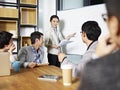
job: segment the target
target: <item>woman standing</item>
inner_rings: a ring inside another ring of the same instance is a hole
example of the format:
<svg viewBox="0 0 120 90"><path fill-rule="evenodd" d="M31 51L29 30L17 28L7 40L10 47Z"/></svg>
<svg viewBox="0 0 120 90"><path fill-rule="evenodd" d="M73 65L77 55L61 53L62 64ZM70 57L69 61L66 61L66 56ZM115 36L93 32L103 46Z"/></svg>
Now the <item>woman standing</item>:
<svg viewBox="0 0 120 90"><path fill-rule="evenodd" d="M75 33L69 35L64 39L61 33L57 28L57 26L59 22L59 17L56 15L52 15L50 18L51 28L46 32L45 41L45 46L47 47L48 55L48 59L49 65L54 65L58 67L60 67L60 62L58 60L58 56L57 56L59 52L62 52L62 45L65 44L66 40L67 41L72 37L74 37Z"/></svg>

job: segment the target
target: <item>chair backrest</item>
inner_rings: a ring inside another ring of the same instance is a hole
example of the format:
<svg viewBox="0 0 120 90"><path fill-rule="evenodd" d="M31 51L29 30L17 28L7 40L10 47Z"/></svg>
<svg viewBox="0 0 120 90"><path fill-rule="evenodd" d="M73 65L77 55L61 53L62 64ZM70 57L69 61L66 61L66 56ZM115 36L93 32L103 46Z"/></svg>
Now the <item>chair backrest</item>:
<svg viewBox="0 0 120 90"><path fill-rule="evenodd" d="M0 76L3 76L10 75L10 56L8 52L0 52Z"/></svg>

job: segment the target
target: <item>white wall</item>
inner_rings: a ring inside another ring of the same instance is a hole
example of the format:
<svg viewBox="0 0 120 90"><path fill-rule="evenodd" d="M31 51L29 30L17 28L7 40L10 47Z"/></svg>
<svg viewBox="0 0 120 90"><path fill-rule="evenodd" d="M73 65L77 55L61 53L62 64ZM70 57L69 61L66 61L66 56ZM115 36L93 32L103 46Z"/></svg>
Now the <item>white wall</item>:
<svg viewBox="0 0 120 90"><path fill-rule="evenodd" d="M56 14L56 0L39 0L39 24L38 22L39 31L43 32L43 33L50 28L50 24L49 19L51 15ZM47 60L47 48L45 48L45 53L46 51L45 56L45 58L43 59Z"/></svg>
<svg viewBox="0 0 120 90"><path fill-rule="evenodd" d="M39 22L38 27L39 25L39 31L40 31L44 32L50 28L50 24L49 19L51 15L56 14L56 0L39 0Z"/></svg>

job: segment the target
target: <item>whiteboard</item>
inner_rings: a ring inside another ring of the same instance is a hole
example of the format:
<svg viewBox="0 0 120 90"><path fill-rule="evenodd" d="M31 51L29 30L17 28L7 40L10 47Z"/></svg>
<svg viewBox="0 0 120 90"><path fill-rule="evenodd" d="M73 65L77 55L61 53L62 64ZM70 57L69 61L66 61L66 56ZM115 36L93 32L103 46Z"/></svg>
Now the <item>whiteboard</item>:
<svg viewBox="0 0 120 90"><path fill-rule="evenodd" d="M58 11L57 13L58 17L59 15L60 21L59 27L61 31L63 34L63 36L66 36L72 33L76 32L76 34L74 38L70 39L71 43L68 43L65 48L65 52L68 54L78 54L83 55L85 52L87 47L86 44L83 43L81 37L80 33L82 24L87 21L90 20L92 20L97 21L102 30L102 33L100 37L102 37L106 35L107 33L108 35L108 29L106 24L104 20L103 20L101 15L106 13L106 9L104 4L100 4L98 5L89 6L85 7L76 9L61 11Z"/></svg>

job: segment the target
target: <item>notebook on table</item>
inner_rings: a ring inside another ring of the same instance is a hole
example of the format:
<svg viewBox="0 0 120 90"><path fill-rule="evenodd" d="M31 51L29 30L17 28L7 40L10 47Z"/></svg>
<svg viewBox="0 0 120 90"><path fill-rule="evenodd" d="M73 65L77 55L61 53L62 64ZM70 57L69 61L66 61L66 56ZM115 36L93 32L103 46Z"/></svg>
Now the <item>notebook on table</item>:
<svg viewBox="0 0 120 90"><path fill-rule="evenodd" d="M3 76L10 75L10 57L8 52L0 52L0 76Z"/></svg>

